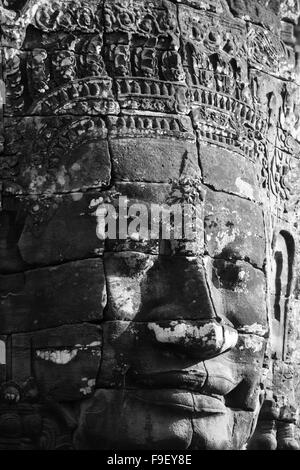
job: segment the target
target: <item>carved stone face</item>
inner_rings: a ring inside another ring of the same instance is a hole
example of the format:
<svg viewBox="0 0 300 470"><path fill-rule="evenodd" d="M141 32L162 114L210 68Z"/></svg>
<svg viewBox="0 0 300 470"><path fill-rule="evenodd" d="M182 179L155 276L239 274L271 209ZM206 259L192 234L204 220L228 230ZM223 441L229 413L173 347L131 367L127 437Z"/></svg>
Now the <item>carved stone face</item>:
<svg viewBox="0 0 300 470"><path fill-rule="evenodd" d="M124 2L94 0L88 4L79 0L58 5L46 1L20 17L29 22L20 37L11 36L6 52L7 117L5 126L4 191L0 250L1 268L1 305L0 328L6 348L9 336L12 360L3 373L20 386L32 376L42 397L49 396L75 417L73 447L103 449L244 449L255 428L265 390L266 352L279 360L284 350L287 306L291 288L294 247L290 230L296 219L289 219L290 189L287 170L295 163L296 140L290 129L293 104L293 49L279 40L279 27L271 10L260 22L250 8L247 22L235 1L208 1L128 0ZM104 241L99 235L103 205L116 207L121 198L126 204L125 224L135 219L133 205L144 208L149 215L154 206L190 205L197 215L198 229L192 238L175 239L151 238L141 234L141 227L122 238L120 206L110 219L117 222L115 232ZM20 19L17 30L25 27Z"/></svg>
<svg viewBox="0 0 300 470"><path fill-rule="evenodd" d="M203 231L192 241L165 241L107 240L104 256L104 271L106 276L107 302L104 313L103 334L103 355L94 395L83 407L80 427L76 438L77 446L86 445L98 448L190 448L221 449L240 448L247 442L259 409L260 382L268 328L265 293L266 283L263 269L266 243L262 210L257 204L242 197L215 191L199 184L197 165L193 166L193 155L190 151L186 173L179 181L195 182L201 193L200 223ZM118 184L118 192L127 197L129 208L134 203L159 203L169 200L173 188L170 184L133 182ZM152 162L164 140L149 140L142 157L137 161L142 143L137 142L136 156L132 151L127 157L138 162L133 172L145 171L152 164L157 168L169 157ZM202 152L211 160L220 157L229 159L228 169L232 174L240 158L206 145ZM178 152L178 144L168 141L169 153L175 166L182 154ZM118 152L127 152L130 139L119 144ZM250 183L238 177L238 185L251 189ZM182 184L182 195L187 190ZM182 151L187 147L183 141ZM111 158L116 158L113 149Z"/></svg>

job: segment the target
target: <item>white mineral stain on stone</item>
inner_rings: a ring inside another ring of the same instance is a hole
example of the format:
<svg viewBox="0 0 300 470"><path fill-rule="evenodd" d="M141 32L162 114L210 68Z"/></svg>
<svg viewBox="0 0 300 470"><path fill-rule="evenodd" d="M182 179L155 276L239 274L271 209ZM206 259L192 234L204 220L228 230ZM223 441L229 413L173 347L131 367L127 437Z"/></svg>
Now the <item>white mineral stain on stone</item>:
<svg viewBox="0 0 300 470"><path fill-rule="evenodd" d="M137 310L141 294L140 290L140 286L136 285L132 283L125 285L119 283L120 278L116 276L111 278L111 283L113 291L113 295L116 300L116 307L120 310L126 315L130 316L135 314ZM134 295L131 293L134 292Z"/></svg>
<svg viewBox="0 0 300 470"><path fill-rule="evenodd" d="M250 279L250 275L249 271L247 271L241 270L238 274L238 282L234 289L234 292L238 292L246 294L250 293L249 292L248 286L249 284L248 283Z"/></svg>
<svg viewBox="0 0 300 470"><path fill-rule="evenodd" d="M234 347L238 339L238 334L235 330L227 328L215 323L207 323L202 326L192 325L184 323L171 322L169 327L163 327L156 323L148 323L148 328L154 332L157 341L161 343L168 343L177 344L182 342L186 344L191 341L195 342L199 341L199 347L208 347L213 346L218 350L222 351Z"/></svg>
<svg viewBox="0 0 300 470"><path fill-rule="evenodd" d="M79 351L86 351L90 349L99 347L102 344L98 341L95 341L87 345L76 344L72 350L63 349L65 350L36 350L36 356L46 361L49 361L56 364L64 365L72 361L77 355Z"/></svg>
<svg viewBox="0 0 300 470"><path fill-rule="evenodd" d="M84 350L90 348L101 346L101 342L99 341L95 341L87 345L77 344L76 343L75 348L82 350Z"/></svg>
<svg viewBox="0 0 300 470"><path fill-rule="evenodd" d="M256 334L256 335L263 336L268 332L268 328L258 323L254 323L250 325L242 325L244 326L240 328L240 332Z"/></svg>
<svg viewBox="0 0 300 470"><path fill-rule="evenodd" d="M253 189L251 185L245 181L238 177L235 182L235 184L239 191L241 195L242 195L248 198L253 199Z"/></svg>
<svg viewBox="0 0 300 470"><path fill-rule="evenodd" d="M175 343L182 342L182 340L187 341L188 337L192 338L197 339L201 338L203 340L206 336L212 332L211 324L209 323L201 327L196 326L192 325L188 325L184 323L171 322L169 327L160 326L159 324L155 323L149 323L148 326L149 329L154 332L157 341L163 343Z"/></svg>
<svg viewBox="0 0 300 470"><path fill-rule="evenodd" d="M100 197L96 199L92 199L89 205L89 208L92 209L95 207L95 208L99 205L103 203L104 201L103 197Z"/></svg>
<svg viewBox="0 0 300 470"><path fill-rule="evenodd" d="M134 241L139 241L140 239L140 234L137 232L133 232L130 236L130 238Z"/></svg>
<svg viewBox="0 0 300 470"><path fill-rule="evenodd" d="M78 353L78 349L73 349L75 350L57 350L53 351L49 350L37 350L36 353L37 357L38 357L46 361L49 361L56 364L64 365L70 362Z"/></svg>
<svg viewBox="0 0 300 470"><path fill-rule="evenodd" d="M263 339L255 335L246 335L244 339L244 344L246 349L250 349L254 352L259 352L263 349L264 345Z"/></svg>
<svg viewBox="0 0 300 470"><path fill-rule="evenodd" d="M89 348L101 346L101 343L99 341L95 341L86 346L87 347Z"/></svg>
<svg viewBox="0 0 300 470"><path fill-rule="evenodd" d="M96 383L96 381L95 379L81 378L82 382L87 382L85 383L87 384L80 388L80 392L84 395L86 395L91 394Z"/></svg>
<svg viewBox="0 0 300 470"><path fill-rule="evenodd" d="M231 233L228 233L228 231L219 231L216 237L217 247L218 251L222 251L227 245L234 242L236 238L239 234L239 230L236 228L232 228Z"/></svg>
<svg viewBox="0 0 300 470"><path fill-rule="evenodd" d="M224 342L220 352L222 352L235 347L238 341L238 333L236 330L229 328L224 327Z"/></svg>

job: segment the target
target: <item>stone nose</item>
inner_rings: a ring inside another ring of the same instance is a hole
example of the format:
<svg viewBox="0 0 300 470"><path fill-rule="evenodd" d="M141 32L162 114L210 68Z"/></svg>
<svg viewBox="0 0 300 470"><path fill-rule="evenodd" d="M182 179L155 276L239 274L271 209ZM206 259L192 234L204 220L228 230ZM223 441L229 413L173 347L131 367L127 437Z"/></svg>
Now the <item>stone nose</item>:
<svg viewBox="0 0 300 470"><path fill-rule="evenodd" d="M151 340L169 347L179 350L183 353L201 360L205 360L223 353L235 347L238 340L238 334L236 330L228 324L215 320L208 321L187 321L153 322L148 322L148 329L151 336Z"/></svg>
<svg viewBox="0 0 300 470"><path fill-rule="evenodd" d="M145 294L142 300L140 312L135 319L138 321L145 321L154 322L180 320L186 320L207 321L218 318L222 313L222 303L217 292L212 294L208 279L209 274L201 258L191 257L179 257L173 257L159 258L150 271L144 283L145 288L144 290Z"/></svg>

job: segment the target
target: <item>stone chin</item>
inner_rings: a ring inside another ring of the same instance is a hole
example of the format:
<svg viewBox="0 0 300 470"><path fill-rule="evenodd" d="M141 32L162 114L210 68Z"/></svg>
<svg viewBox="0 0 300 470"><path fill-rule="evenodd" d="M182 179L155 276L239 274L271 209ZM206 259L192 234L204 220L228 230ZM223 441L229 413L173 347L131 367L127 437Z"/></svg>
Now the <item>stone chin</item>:
<svg viewBox="0 0 300 470"><path fill-rule="evenodd" d="M75 446L79 449L194 449L215 450L243 448L249 440L259 409L260 383L260 372L266 340L263 336L252 338L253 333L241 334L227 322L213 318L209 320L195 321L187 320L126 324L118 329L114 322L109 326L113 329L105 334L104 344L110 344L110 350L106 349L94 396L82 403L78 429L75 435Z"/></svg>
<svg viewBox="0 0 300 470"><path fill-rule="evenodd" d="M199 350L191 351L202 355L202 359L194 357L186 368L176 360L176 354L186 357L182 348L160 352L160 361L155 368L149 364L147 368L140 350L131 356L131 364L123 375L124 385L106 381L106 388L98 388L93 396L82 405L78 428L75 435L75 447L79 449L160 449L227 450L244 448L249 440L256 421L260 405L259 400L260 396L257 380L245 370L240 352L242 341L236 330L230 328L230 335L225 334L222 341L216 341L217 333L211 334L211 326L215 322L205 322L206 328L201 330L194 327L192 331L196 336ZM180 322L181 328L185 327L184 335L180 335L176 329L177 322L172 322L173 329L164 329L164 334L160 337L160 330L156 329L156 349L159 348L160 339L169 344L182 346L179 340L188 337L187 331L191 326L191 322ZM204 347L204 332L209 333L210 340L210 351ZM167 369L164 363L165 357L172 357L173 368ZM227 337L230 339L227 350L222 348ZM189 336L189 354L193 341ZM253 360L248 351L248 363ZM214 358L211 349L214 349Z"/></svg>
<svg viewBox="0 0 300 470"><path fill-rule="evenodd" d="M187 449L196 450L219 450L242 449L249 439L257 412L234 410L225 406L223 398L175 389L163 390L108 390L98 389L94 397L85 403L81 411L80 424L75 436L75 448L80 449L120 449L183 450Z"/></svg>

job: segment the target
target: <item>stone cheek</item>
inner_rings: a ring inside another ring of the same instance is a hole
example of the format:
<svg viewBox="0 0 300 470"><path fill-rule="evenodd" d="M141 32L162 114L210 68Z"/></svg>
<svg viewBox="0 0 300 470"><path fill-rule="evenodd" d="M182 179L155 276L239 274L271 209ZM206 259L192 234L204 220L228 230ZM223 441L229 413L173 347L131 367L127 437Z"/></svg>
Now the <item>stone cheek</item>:
<svg viewBox="0 0 300 470"><path fill-rule="evenodd" d="M106 299L105 279L103 273L103 265L101 260L87 260L64 263L60 266L43 268L16 274L1 275L1 289L0 298L2 315L1 320L1 331L9 334L20 331L32 331L44 328L87 321L99 321L102 317Z"/></svg>
<svg viewBox="0 0 300 470"><path fill-rule="evenodd" d="M220 148L209 145L201 145L200 152L200 159L204 183L213 189L237 195L246 199L259 202L263 196L261 193L259 173L260 169L258 163L241 158L225 149Z"/></svg>
<svg viewBox="0 0 300 470"><path fill-rule="evenodd" d="M45 266L78 259L90 258L100 255L104 248L104 242L98 239L96 235L96 222L89 212L90 201L98 197L99 193L88 195L80 192L67 195L50 195L41 199L33 196L29 198L21 197L15 206L16 213L23 213L23 225L18 242L19 255L27 266ZM2 266L4 267L4 260Z"/></svg>
<svg viewBox="0 0 300 470"><path fill-rule="evenodd" d="M210 289L217 311L221 315L225 315L233 324L238 330L261 334L267 334L269 329L266 307L266 280L264 275L260 270L253 268L250 264L240 261L233 262L221 259L207 259L205 263L208 275Z"/></svg>
<svg viewBox="0 0 300 470"><path fill-rule="evenodd" d="M260 268L262 268L265 258L265 238L263 214L261 208L243 199L213 191L207 191L205 206L205 240L208 253L213 257L225 259L243 259L251 263Z"/></svg>

